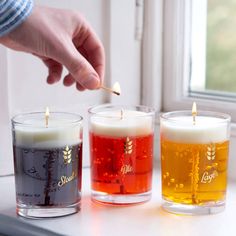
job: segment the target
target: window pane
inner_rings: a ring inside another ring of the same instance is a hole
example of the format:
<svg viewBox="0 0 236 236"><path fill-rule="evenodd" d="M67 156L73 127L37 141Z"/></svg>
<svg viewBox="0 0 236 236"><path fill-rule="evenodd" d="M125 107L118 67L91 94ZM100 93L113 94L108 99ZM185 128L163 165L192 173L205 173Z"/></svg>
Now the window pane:
<svg viewBox="0 0 236 236"><path fill-rule="evenodd" d="M206 89L220 90L221 91L236 92L236 26L236 0L209 0L208 3L207 30L207 56L206 85Z"/></svg>
<svg viewBox="0 0 236 236"><path fill-rule="evenodd" d="M192 9L193 13L192 24L192 62L191 91L199 91L207 93L213 92L215 94L236 96L236 0L208 0L205 4L205 11L200 10L200 5L204 4L202 0L193 0L193 4Z"/></svg>

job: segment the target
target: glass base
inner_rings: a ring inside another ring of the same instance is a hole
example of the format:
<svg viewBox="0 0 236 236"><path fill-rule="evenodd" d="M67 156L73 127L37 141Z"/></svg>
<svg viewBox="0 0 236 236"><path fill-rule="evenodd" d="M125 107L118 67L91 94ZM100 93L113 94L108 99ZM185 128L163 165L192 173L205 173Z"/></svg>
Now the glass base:
<svg viewBox="0 0 236 236"><path fill-rule="evenodd" d="M59 217L68 215L76 213L80 210L80 202L77 203L63 207L46 207L32 206L28 206L24 204L17 204L17 214L20 216L27 218L35 219L42 218L48 218Z"/></svg>
<svg viewBox="0 0 236 236"><path fill-rule="evenodd" d="M217 202L201 205L193 205L176 203L169 201L163 200L162 207L162 208L168 212L177 214L190 215L206 215L219 213L225 210L225 202Z"/></svg>
<svg viewBox="0 0 236 236"><path fill-rule="evenodd" d="M143 193L137 194L108 194L103 192L93 191L92 192L92 196L91 196L93 201L106 204L123 205L136 204L145 202L150 200L151 198L151 191Z"/></svg>

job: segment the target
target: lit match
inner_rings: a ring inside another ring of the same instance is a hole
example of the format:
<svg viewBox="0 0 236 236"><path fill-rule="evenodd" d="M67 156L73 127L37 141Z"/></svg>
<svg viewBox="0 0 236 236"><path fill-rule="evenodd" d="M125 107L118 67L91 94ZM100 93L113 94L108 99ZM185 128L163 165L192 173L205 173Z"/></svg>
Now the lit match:
<svg viewBox="0 0 236 236"><path fill-rule="evenodd" d="M119 83L117 81L113 86L112 88L108 88L108 87L101 85L103 86L99 87L111 93L113 93L117 95L120 95L121 94L120 87Z"/></svg>

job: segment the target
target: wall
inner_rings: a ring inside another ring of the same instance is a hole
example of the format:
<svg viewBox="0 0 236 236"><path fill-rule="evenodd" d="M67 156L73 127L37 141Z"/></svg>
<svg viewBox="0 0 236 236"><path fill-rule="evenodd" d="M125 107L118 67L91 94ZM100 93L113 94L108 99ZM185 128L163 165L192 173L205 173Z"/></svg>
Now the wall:
<svg viewBox="0 0 236 236"><path fill-rule="evenodd" d="M0 175L8 174L13 172L10 123L10 118L15 114L28 111L44 110L47 105L51 110L70 111L77 112L84 116L84 152L83 161L84 165L89 165L89 160L87 132L87 110L89 106L106 102L127 103L138 104L140 99L140 41L135 40L135 0L130 1L122 0L76 0L64 1L52 0L48 1L44 0L38 1L36 3L54 7L74 9L80 11L90 23L102 41L106 51L106 76L105 81L106 85L111 85L115 81L120 81L123 96L119 98L115 98L100 90L94 91L79 92L74 88L67 88L62 85L62 81L55 85L49 85L46 83L47 69L39 59L28 54L24 54L0 47L0 104L1 108L0 123ZM119 16L122 11L122 18Z"/></svg>

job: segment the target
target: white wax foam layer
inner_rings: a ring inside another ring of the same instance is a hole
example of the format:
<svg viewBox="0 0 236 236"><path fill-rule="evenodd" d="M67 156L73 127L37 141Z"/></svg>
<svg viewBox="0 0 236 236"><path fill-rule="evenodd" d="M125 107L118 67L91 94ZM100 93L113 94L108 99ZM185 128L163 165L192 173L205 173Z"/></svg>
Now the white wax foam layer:
<svg viewBox="0 0 236 236"><path fill-rule="evenodd" d="M64 147L67 145L69 146L78 144L82 142L80 135L82 129L80 125L70 126L63 126L63 125L60 127L48 127L50 128L43 127L39 128L27 127L16 127L15 130L15 139L14 144L17 146L23 147L43 149L46 148L59 148Z"/></svg>
<svg viewBox="0 0 236 236"><path fill-rule="evenodd" d="M153 133L153 123L152 125L153 120L152 116L148 116L147 113L138 111L126 110L123 111L123 115L121 118L121 111L119 110L117 111L101 112L96 115L92 116L90 122L90 131L94 133L94 134L113 137L139 136L149 135L149 134Z"/></svg>
<svg viewBox="0 0 236 236"><path fill-rule="evenodd" d="M213 117L197 116L195 126L193 123L193 118L190 116L184 116L182 117L171 118L171 120L161 120L160 130L162 138L167 139L171 141L186 143L202 143L221 142L225 141L229 139L228 128L227 123L222 121L223 119Z"/></svg>

